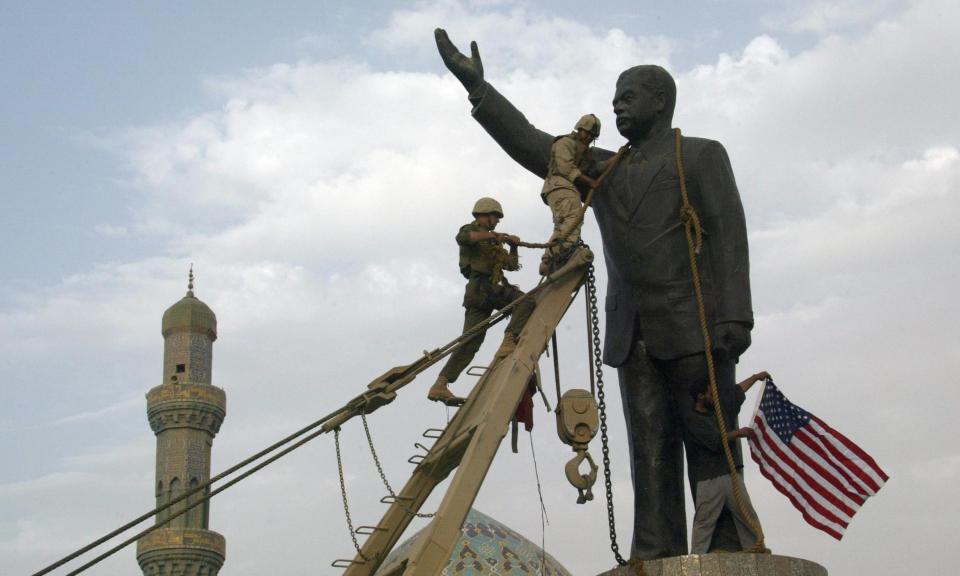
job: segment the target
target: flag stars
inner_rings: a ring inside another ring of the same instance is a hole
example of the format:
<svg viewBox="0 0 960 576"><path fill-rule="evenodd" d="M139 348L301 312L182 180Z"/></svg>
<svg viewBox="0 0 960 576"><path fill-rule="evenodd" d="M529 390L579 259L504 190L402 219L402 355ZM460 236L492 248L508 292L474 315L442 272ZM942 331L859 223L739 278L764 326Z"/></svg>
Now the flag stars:
<svg viewBox="0 0 960 576"><path fill-rule="evenodd" d="M767 386L760 406L767 420L769 426L785 444L789 443L797 429L805 425L810 419L810 415L787 400L771 381Z"/></svg>

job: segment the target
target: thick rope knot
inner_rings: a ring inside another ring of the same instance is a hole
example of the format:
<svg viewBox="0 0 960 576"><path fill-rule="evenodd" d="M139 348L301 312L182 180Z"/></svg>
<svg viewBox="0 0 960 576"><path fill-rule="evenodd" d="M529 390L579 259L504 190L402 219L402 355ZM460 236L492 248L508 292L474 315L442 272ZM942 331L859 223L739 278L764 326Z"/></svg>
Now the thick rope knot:
<svg viewBox="0 0 960 576"><path fill-rule="evenodd" d="M492 268L491 274L490 278L493 285L499 285L503 277L503 263L499 259Z"/></svg>
<svg viewBox="0 0 960 576"><path fill-rule="evenodd" d="M703 236L702 225L696 211L691 204L688 203L680 207L680 221L687 227L692 227L695 240L695 245L694 250L698 256L702 248Z"/></svg>

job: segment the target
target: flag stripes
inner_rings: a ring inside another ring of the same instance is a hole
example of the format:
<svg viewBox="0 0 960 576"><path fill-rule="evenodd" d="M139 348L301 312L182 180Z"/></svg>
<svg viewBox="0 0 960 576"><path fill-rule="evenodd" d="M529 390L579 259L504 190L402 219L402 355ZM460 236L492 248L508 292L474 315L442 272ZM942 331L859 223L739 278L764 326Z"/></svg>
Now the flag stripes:
<svg viewBox="0 0 960 576"><path fill-rule="evenodd" d="M772 482L776 489L787 497L808 523L840 540L853 517L869 496L876 494L888 477L870 456L850 440L813 415L790 403L771 382L766 382L753 422L756 437L749 440L752 458L758 465L762 475Z"/></svg>
<svg viewBox="0 0 960 576"><path fill-rule="evenodd" d="M755 428L758 432L757 439L758 449L754 449L754 442L750 441L751 454L760 467L762 472L766 470L777 479L769 478L783 494L787 488L793 497L794 505L802 504L801 513L805 510L820 523L831 527L832 531L842 534L859 505L853 502L845 505L835 498L831 501L829 491L824 488L819 477L815 479L804 468L803 464L794 459L790 450L784 446L776 435L769 432L763 419ZM762 461L757 458L758 453L768 454L766 458Z"/></svg>
<svg viewBox="0 0 960 576"><path fill-rule="evenodd" d="M873 458L866 453L861 448L818 418L813 416L812 428L818 431L823 438L830 441L846 458L845 465L859 474L869 485L872 490L867 494L871 496L877 493L889 477L879 467Z"/></svg>

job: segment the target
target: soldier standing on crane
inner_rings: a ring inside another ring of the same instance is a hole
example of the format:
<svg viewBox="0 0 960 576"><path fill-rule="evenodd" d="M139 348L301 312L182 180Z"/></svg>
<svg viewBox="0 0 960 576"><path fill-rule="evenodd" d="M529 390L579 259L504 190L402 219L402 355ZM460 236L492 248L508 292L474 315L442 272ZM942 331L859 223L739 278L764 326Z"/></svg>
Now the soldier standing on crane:
<svg viewBox="0 0 960 576"><path fill-rule="evenodd" d="M588 173L597 169L590 153L590 144L599 136L601 124L598 118L591 113L581 117L570 134L556 137L551 147L547 174L541 192L542 199L551 209L554 227L549 243L555 244L544 252L539 271L541 275L547 274L555 257L567 250L580 239L580 232L583 220L580 214L582 208L581 197L575 183L580 182L595 188L596 182Z"/></svg>
<svg viewBox="0 0 960 576"><path fill-rule="evenodd" d="M494 232L503 214L503 209L497 200L485 197L477 201L472 212L475 220L461 227L456 237L460 252L459 263L461 272L468 280L463 301L465 311L464 332L491 316L494 310L504 307L524 294L519 288L508 283L502 274L503 270L515 271L519 269L517 246L520 242L520 237ZM428 399L454 406L462 405L466 399L454 395L447 386L455 381L472 360L484 340L485 332L481 332L467 341L451 355L428 393ZM513 310L511 319L505 331L504 339L494 358L506 357L515 349L518 336L533 310L533 302L528 300L521 303ZM508 243L511 247L509 252L503 248L502 243Z"/></svg>

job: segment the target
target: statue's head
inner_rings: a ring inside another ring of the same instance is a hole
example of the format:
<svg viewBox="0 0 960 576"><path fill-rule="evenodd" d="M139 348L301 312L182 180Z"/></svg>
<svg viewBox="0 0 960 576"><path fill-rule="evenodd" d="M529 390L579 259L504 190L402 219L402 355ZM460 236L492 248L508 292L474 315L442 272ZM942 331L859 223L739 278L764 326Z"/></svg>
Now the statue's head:
<svg viewBox="0 0 960 576"><path fill-rule="evenodd" d="M639 65L624 71L618 78L613 104L617 128L621 135L631 141L643 138L656 126L671 126L676 97L676 85L671 75L662 67L655 65Z"/></svg>

